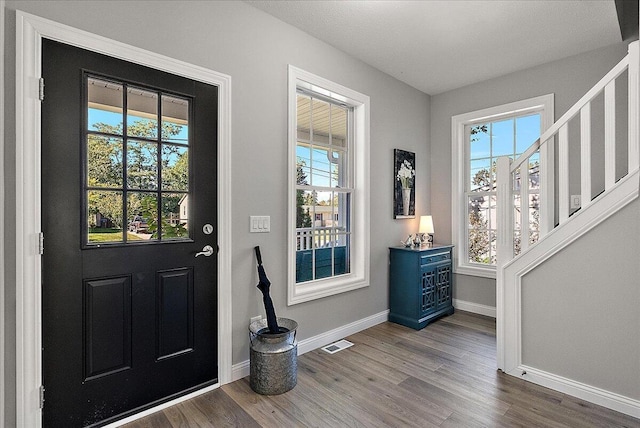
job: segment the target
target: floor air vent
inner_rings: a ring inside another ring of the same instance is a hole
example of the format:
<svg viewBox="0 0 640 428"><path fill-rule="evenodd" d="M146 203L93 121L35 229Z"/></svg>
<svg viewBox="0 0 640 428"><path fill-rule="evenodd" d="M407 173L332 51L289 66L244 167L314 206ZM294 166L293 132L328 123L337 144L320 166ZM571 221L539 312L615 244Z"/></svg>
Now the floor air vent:
<svg viewBox="0 0 640 428"><path fill-rule="evenodd" d="M321 348L324 351L330 354L333 354L340 351L350 347L354 344L344 339L342 340L341 340Z"/></svg>

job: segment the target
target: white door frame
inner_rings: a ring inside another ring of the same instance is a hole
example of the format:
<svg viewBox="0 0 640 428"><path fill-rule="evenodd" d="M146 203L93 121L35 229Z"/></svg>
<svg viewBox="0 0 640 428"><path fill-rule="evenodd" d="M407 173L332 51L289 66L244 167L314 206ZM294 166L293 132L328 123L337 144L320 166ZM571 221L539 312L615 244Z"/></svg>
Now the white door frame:
<svg viewBox="0 0 640 428"><path fill-rule="evenodd" d="M218 256L218 349L219 383L196 392L202 393L231 381L232 352L231 281L231 77L223 74L80 30L20 11L16 11L16 407L18 427L42 427L42 413L39 407L39 390L42 381L41 290L41 257L38 250L38 240L41 229L41 104L38 97L38 85L41 74L42 38L50 39L217 86L219 107L218 112L218 243L220 250ZM175 403L170 402L153 410Z"/></svg>

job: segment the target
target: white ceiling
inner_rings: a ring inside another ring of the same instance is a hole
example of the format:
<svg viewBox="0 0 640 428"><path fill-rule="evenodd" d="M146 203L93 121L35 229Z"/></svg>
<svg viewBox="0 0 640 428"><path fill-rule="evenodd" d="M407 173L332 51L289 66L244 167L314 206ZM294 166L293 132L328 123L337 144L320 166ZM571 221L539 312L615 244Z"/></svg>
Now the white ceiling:
<svg viewBox="0 0 640 428"><path fill-rule="evenodd" d="M613 0L584 0L438 1L433 0L411 1L356 1L352 0L334 1L245 1L315 37L428 94L432 95L622 41Z"/></svg>

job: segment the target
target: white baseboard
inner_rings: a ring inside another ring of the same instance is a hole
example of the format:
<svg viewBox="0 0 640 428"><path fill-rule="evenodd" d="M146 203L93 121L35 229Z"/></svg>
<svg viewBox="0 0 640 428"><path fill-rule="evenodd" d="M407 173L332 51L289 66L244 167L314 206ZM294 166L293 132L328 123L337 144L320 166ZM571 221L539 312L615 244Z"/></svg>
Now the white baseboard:
<svg viewBox="0 0 640 428"><path fill-rule="evenodd" d="M388 320L389 309L379 313L337 328L303 340L298 342L298 355L320 348L345 337L356 333L384 322ZM250 362L247 360L232 366L232 382L244 378L250 374Z"/></svg>
<svg viewBox="0 0 640 428"><path fill-rule="evenodd" d="M247 376L249 376L250 372L250 362L248 359L237 364L232 365L232 373L231 382L241 379Z"/></svg>
<svg viewBox="0 0 640 428"><path fill-rule="evenodd" d="M456 299L453 299L453 304L454 308L460 310L478 314L494 318L496 318L496 307L493 307L475 303Z"/></svg>
<svg viewBox="0 0 640 428"><path fill-rule="evenodd" d="M531 382L584 400L625 414L636 418L640 418L640 401L592 386L527 366L522 365L508 374L527 380Z"/></svg>

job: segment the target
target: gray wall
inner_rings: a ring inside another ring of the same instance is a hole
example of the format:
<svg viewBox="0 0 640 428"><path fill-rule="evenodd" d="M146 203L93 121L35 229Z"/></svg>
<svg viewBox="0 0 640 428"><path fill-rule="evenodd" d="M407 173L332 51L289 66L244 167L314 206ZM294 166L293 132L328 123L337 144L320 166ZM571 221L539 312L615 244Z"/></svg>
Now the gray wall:
<svg viewBox="0 0 640 428"><path fill-rule="evenodd" d="M621 59L627 54L627 42L614 45L465 87L440 94L431 96L431 203L437 239L445 243L451 240L451 117L457 115L551 93L555 94L555 119L559 118ZM454 298L488 306L495 306L495 280L463 275L457 275ZM601 101L595 103L592 113L594 119L593 142L594 164L601 163L603 146L598 138L602 124ZM579 193L579 134L572 133L571 159L572 179L571 193ZM594 193L603 180L597 175L593 180ZM626 162L626 152L618 151L620 163ZM626 85L626 75L621 79L619 93ZM627 170L618 168L618 177ZM625 120L618 124L619 128L627 124Z"/></svg>
<svg viewBox="0 0 640 428"><path fill-rule="evenodd" d="M4 312L7 339L6 426L13 426L15 355L15 261L14 251L15 155L15 73L15 8L233 76L232 96L232 183L237 191L233 199L233 273L233 363L248 359L247 323L250 317L262 312L252 248L260 244L272 285L277 314L295 319L300 323L299 338L304 339L388 309L388 247L418 228L417 220L392 220L393 168L393 148L415 151L418 164L416 214L434 214L437 242L445 243L451 240L450 208L451 204L451 145L450 116L544 94L555 93L556 118L560 116L626 53L626 44L621 44L430 97L358 61L328 45L241 2L188 1L176 8L174 2L8 1L4 25L6 72L5 138L5 207L6 283ZM292 64L371 96L371 287L290 307L286 307L286 217L286 98L287 64ZM455 298L489 306L495 306L495 281L459 275ZM270 214L272 231L268 234L248 234L248 216ZM624 213L594 239L598 243L616 241L607 236L617 228L628 231L629 214ZM526 361L551 370L568 370L529 352L530 344L526 343ZM563 269L553 266L548 272L533 272L527 282L535 285ZM625 254L639 253L624 251L625 245L609 247L611 260L625 260ZM590 236L575 251L595 248ZM534 298L524 314L541 310ZM563 304L570 305L569 296L551 306L560 310ZM602 305L601 318L615 310ZM621 319L632 324L637 332L638 319ZM638 397L637 390L624 390L629 396ZM567 260L575 262L577 255L569 254ZM525 328L547 328L528 323ZM637 293L626 300L637 302ZM623 346L624 352L638 352ZM164 24L155 29L153 23Z"/></svg>
<svg viewBox="0 0 640 428"><path fill-rule="evenodd" d="M418 231L418 220L393 220L393 148L416 152L417 168L416 215L429 213L430 188L429 133L429 96L244 3L203 1L169 2L8 1L4 28L6 40L6 149L5 182L7 187L6 216L6 331L8 337L7 370L8 426L12 426L15 362L15 257L11 249L14 245L15 157L15 89L15 8L139 47L221 72L232 76L232 132L233 240L232 268L233 294L233 363L248 359L248 323L250 317L263 312L260 293L254 286L257 282L253 246L261 245L278 315L296 319L299 324L299 339L308 338L388 309L388 246L395 245L407 234ZM286 307L286 278L287 128L287 64L291 64L366 94L371 97L371 287L290 307ZM271 234L248 234L248 219L252 215L271 215Z"/></svg>
<svg viewBox="0 0 640 428"><path fill-rule="evenodd" d="M640 400L640 341L637 336L640 329L640 312L638 308L640 297L638 256L640 248L640 201L637 199L626 207L522 278L522 358L523 364L634 399Z"/></svg>

